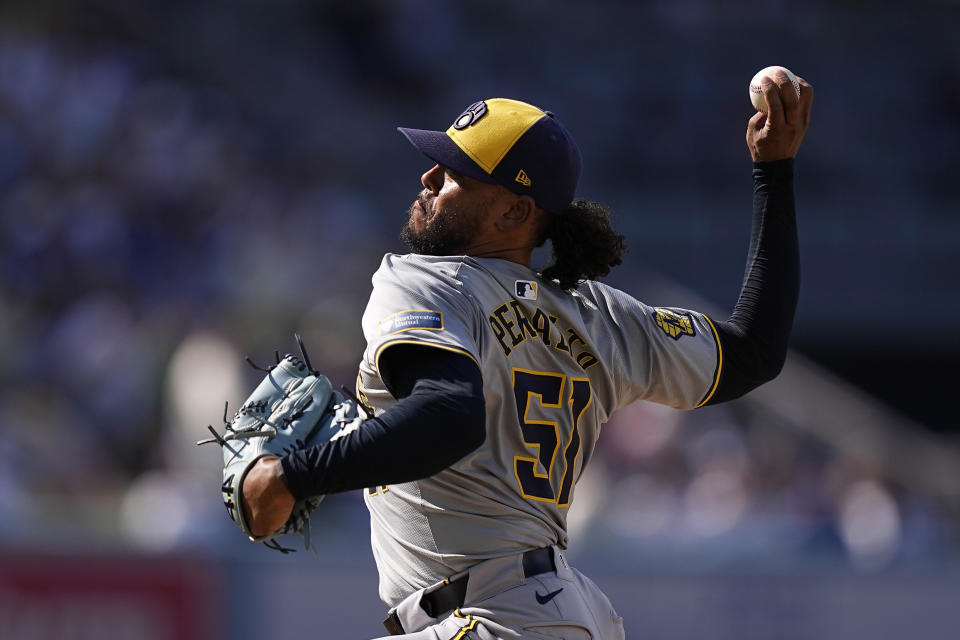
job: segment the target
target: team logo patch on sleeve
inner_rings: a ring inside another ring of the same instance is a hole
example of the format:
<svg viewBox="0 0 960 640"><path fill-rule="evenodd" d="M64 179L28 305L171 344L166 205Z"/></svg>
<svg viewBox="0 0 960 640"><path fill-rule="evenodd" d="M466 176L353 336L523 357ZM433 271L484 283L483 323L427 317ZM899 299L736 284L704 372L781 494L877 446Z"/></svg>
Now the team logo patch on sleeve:
<svg viewBox="0 0 960 640"><path fill-rule="evenodd" d="M654 319L658 327L674 340L678 340L685 335L695 336L695 330L692 318L689 313L682 313L659 307L654 309L655 312Z"/></svg>
<svg viewBox="0 0 960 640"><path fill-rule="evenodd" d="M533 281L517 280L515 283L515 293L518 298L533 300L537 300L537 283Z"/></svg>
<svg viewBox="0 0 960 640"><path fill-rule="evenodd" d="M382 336L416 329L435 330L443 330L442 312L434 310L406 310L394 314L385 318L378 323L379 335Z"/></svg>

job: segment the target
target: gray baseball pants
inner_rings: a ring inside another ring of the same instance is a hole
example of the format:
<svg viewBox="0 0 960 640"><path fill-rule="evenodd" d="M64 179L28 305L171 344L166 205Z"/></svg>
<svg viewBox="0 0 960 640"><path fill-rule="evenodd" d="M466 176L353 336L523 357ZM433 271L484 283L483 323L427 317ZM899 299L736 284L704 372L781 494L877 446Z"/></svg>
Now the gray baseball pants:
<svg viewBox="0 0 960 640"><path fill-rule="evenodd" d="M625 638L622 618L617 615L608 599L592 581L568 564L565 556L559 548L553 547L555 570L530 577L524 577L521 555L493 559L481 562L467 570L469 577L463 605L436 618L430 617L420 605L421 595L433 587L414 592L393 609L405 632L376 639L405 638L412 640L503 640L520 638L534 640L621 640Z"/></svg>

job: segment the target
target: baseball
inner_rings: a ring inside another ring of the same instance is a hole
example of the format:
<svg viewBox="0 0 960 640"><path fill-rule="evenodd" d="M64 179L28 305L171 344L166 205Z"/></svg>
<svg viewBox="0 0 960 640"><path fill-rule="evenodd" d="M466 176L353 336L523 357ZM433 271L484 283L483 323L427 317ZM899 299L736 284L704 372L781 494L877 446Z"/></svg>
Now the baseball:
<svg viewBox="0 0 960 640"><path fill-rule="evenodd" d="M766 104L762 89L761 81L764 76L774 79L774 75L776 71L781 70L785 72L792 83L799 98L800 92L800 87L796 75L786 68L782 66L769 66L762 69L755 74L750 83L749 90L751 102L755 109L762 112L766 112Z"/></svg>

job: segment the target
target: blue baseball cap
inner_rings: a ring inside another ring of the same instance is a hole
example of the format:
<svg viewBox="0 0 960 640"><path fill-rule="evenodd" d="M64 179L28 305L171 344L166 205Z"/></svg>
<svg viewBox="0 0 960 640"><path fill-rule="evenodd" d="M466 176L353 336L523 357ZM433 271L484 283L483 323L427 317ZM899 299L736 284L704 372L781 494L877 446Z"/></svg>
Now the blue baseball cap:
<svg viewBox="0 0 960 640"><path fill-rule="evenodd" d="M436 163L483 182L502 185L514 193L531 196L538 206L553 213L562 213L573 201L581 170L581 155L573 138L553 114L526 103L505 98L493 98L473 103L460 114L445 132L397 127L399 131L419 150Z"/></svg>

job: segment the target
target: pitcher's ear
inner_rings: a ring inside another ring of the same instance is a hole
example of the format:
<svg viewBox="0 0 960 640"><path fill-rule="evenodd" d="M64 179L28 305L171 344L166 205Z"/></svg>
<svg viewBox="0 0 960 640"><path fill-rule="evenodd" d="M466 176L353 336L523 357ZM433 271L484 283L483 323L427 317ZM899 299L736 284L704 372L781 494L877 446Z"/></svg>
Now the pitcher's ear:
<svg viewBox="0 0 960 640"><path fill-rule="evenodd" d="M534 201L530 196L520 195L513 200L510 208L503 212L497 222L498 226L503 230L516 227L521 226L534 218L537 207Z"/></svg>

